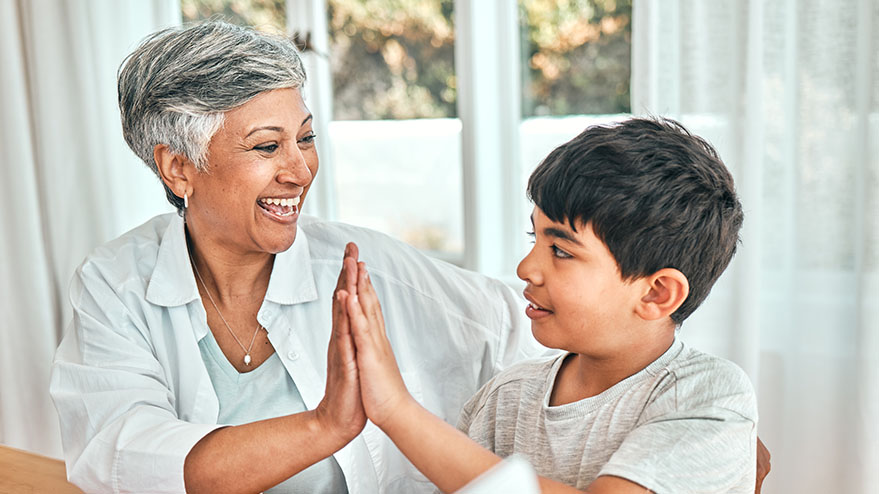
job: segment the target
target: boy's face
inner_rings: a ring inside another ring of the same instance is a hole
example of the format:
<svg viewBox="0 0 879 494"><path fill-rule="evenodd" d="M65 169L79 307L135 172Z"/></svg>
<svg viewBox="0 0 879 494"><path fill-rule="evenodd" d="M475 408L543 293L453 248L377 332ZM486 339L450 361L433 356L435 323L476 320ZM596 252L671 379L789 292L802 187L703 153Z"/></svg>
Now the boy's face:
<svg viewBox="0 0 879 494"><path fill-rule="evenodd" d="M590 224L578 224L576 233L568 223L553 222L536 206L532 213L535 241L530 253L518 264L517 275L528 283L523 294L530 303L525 312L532 321L532 331L536 339L545 346L598 357L625 354L625 348L638 336L635 324L639 319L633 310L643 295L643 288L636 280L624 281L615 260L605 244L595 235Z"/></svg>

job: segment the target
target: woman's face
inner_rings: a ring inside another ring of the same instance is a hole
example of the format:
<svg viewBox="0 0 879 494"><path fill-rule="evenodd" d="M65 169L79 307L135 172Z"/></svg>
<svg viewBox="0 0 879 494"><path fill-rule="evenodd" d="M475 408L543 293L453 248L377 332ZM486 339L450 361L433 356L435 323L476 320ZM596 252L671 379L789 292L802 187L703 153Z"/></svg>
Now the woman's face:
<svg viewBox="0 0 879 494"><path fill-rule="evenodd" d="M240 254L281 252L289 248L295 239L297 222L304 199L318 169L318 158L315 147L311 115L297 89L279 89L262 93L245 104L226 113L224 124L211 139L208 148L206 171L190 173L191 191L186 217L190 234L200 243L205 240L213 246Z"/></svg>

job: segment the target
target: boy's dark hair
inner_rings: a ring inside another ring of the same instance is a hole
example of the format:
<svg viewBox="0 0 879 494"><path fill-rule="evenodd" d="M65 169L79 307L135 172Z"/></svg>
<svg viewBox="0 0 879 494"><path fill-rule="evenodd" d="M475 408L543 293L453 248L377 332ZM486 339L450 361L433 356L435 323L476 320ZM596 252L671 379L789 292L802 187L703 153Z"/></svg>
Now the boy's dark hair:
<svg viewBox="0 0 879 494"><path fill-rule="evenodd" d="M678 269L688 278L690 289L687 299L670 317L679 325L704 301L714 283L732 259L739 241L738 233L743 220L742 207L736 195L733 179L713 147L703 139L692 134L676 121L663 118L633 118L616 124L590 127L573 139L552 151L532 173L527 186L527 195L553 222L568 222L576 232L576 222L590 223L597 237L605 243L618 264L622 278L627 280L649 275L668 267Z"/></svg>

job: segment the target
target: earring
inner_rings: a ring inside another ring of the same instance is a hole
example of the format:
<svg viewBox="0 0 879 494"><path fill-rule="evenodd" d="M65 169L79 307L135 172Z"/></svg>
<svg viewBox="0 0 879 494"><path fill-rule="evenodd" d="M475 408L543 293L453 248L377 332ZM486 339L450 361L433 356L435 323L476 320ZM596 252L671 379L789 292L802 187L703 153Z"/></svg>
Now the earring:
<svg viewBox="0 0 879 494"><path fill-rule="evenodd" d="M188 196L186 192L184 194L184 209L188 209Z"/></svg>

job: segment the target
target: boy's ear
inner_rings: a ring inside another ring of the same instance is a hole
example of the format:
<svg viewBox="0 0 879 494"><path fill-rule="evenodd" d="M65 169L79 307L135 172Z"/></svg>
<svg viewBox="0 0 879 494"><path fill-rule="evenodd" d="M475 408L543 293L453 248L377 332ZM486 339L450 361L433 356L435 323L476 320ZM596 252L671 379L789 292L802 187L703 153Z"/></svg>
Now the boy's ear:
<svg viewBox="0 0 879 494"><path fill-rule="evenodd" d="M689 284L685 275L677 269L671 268L665 268L641 279L645 286L645 293L638 302L635 308L636 314L644 320L658 320L669 316L677 310L687 298L689 291Z"/></svg>
<svg viewBox="0 0 879 494"><path fill-rule="evenodd" d="M180 154L173 153L167 145L163 144L159 144L154 147L154 159L160 176L165 185L179 197L183 198L185 193L192 197L192 188L189 179L189 175L195 168L189 160Z"/></svg>

